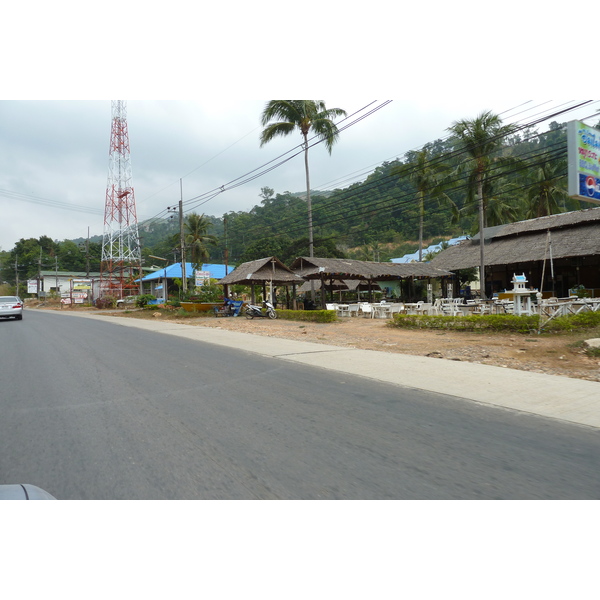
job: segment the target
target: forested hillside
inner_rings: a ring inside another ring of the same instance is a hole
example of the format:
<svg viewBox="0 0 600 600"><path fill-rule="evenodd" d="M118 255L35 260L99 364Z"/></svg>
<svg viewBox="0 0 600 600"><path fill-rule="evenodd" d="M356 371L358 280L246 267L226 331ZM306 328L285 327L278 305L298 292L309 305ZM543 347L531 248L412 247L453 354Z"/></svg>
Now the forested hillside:
<svg viewBox="0 0 600 600"><path fill-rule="evenodd" d="M415 180L427 170L427 176L433 176L436 184L423 199L423 240L436 240L474 233L478 230L477 209L466 153L454 136L428 144L422 151L409 153L401 159L382 164L365 180L343 189L330 190L326 194L312 193L313 217L315 237L315 256L341 256L362 249L364 255L374 254L371 250L378 248L380 261L414 250L419 236L420 211ZM579 203L566 196L567 156L566 125L553 122L545 133L525 129L506 136L493 159L484 183L486 225L490 226L582 208ZM227 244L230 262L236 263L275 254L286 262L308 252L306 206L302 195L276 193L269 188L263 188L260 203L248 212L232 212L227 215ZM225 230L222 218L208 217L213 224L212 232L220 239L219 245L211 250L212 259L221 261L224 253ZM422 152L427 156L427 165L420 162Z"/></svg>
<svg viewBox="0 0 600 600"><path fill-rule="evenodd" d="M478 231L478 210L473 161L463 141L454 135L379 166L363 181L343 189L311 191L314 233L314 255L322 257L344 257L384 261L417 250L420 236L423 245ZM487 164L483 184L485 225L490 226L583 208L566 194L567 158L566 124L552 122L542 134L532 129L518 129L501 138ZM258 203L249 211L231 212L223 217L205 215L206 233L216 238L216 244L206 244L207 262L224 262L227 248L229 265L274 255L289 264L295 257L308 255L307 205L303 193L280 193L263 186ZM22 282L44 268L99 270L101 243L100 239L56 242L44 236L39 239L21 240L11 252L2 252L2 281L14 283L17 273ZM172 217L167 220L154 220L138 224L145 265L155 264L152 255L180 261L179 221Z"/></svg>

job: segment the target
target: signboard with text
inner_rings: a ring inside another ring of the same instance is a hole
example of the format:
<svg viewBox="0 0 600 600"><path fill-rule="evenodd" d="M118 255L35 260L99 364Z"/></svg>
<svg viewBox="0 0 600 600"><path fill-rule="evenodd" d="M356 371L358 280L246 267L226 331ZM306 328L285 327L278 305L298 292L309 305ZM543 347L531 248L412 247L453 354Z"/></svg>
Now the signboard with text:
<svg viewBox="0 0 600 600"><path fill-rule="evenodd" d="M196 270L195 273L195 286L197 287L210 283L210 272L208 271L204 271Z"/></svg>
<svg viewBox="0 0 600 600"><path fill-rule="evenodd" d="M600 204L600 130L591 127L580 121L571 121L567 125L568 161L568 195L581 200Z"/></svg>
<svg viewBox="0 0 600 600"><path fill-rule="evenodd" d="M71 281L73 290L92 290L92 279L72 279Z"/></svg>

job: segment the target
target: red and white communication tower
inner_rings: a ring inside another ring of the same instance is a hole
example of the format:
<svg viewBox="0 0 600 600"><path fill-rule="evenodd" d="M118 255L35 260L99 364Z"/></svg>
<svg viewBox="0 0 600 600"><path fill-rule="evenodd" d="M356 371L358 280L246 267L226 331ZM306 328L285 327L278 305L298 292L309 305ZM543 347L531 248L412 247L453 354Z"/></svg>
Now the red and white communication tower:
<svg viewBox="0 0 600 600"><path fill-rule="evenodd" d="M141 256L132 175L129 140L126 113L126 102L121 100L112 100L112 124L110 141L109 170L106 194L101 269L101 294L114 296L120 298L129 294L134 294L140 286L133 281L141 276Z"/></svg>

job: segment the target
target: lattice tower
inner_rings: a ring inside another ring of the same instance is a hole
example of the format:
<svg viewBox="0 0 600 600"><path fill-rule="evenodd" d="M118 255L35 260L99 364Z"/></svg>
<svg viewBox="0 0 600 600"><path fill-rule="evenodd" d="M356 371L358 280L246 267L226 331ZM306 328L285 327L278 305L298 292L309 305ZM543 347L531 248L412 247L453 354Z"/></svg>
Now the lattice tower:
<svg viewBox="0 0 600 600"><path fill-rule="evenodd" d="M135 294L139 286L133 281L141 275L141 257L131 165L130 148L126 114L126 101L112 101L112 123L110 140L109 167L105 206L101 272L101 295L111 295L120 298L129 294Z"/></svg>

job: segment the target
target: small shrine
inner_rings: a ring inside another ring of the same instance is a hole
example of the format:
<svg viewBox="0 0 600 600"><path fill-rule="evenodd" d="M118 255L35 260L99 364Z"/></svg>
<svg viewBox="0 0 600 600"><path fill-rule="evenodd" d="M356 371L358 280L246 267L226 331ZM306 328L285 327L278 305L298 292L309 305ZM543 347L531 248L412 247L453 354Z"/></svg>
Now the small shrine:
<svg viewBox="0 0 600 600"><path fill-rule="evenodd" d="M513 289L509 291L513 296L513 314L518 315L531 315L535 313L532 306L531 295L535 291L525 287L528 282L524 274L520 275L514 274L512 279Z"/></svg>

